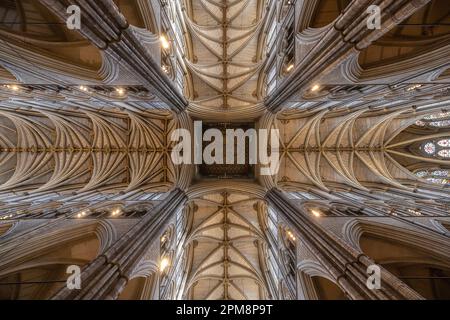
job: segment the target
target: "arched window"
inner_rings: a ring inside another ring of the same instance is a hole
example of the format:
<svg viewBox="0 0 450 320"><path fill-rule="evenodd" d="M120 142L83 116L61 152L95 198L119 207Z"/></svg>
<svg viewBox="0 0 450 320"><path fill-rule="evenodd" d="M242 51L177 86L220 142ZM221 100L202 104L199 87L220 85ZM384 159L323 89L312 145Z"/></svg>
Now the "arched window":
<svg viewBox="0 0 450 320"><path fill-rule="evenodd" d="M431 142L424 144L423 151L424 149L425 153L432 155L435 154L436 148L435 144Z"/></svg>
<svg viewBox="0 0 450 320"><path fill-rule="evenodd" d="M438 113L426 116L423 119L416 122L416 125L420 127L444 128L450 127L450 111L446 111L444 112Z"/></svg>
<svg viewBox="0 0 450 320"><path fill-rule="evenodd" d="M415 172L415 175L420 178L426 180L431 183L438 184L446 185L450 185L450 170L446 169L433 169L429 170L420 170Z"/></svg>
<svg viewBox="0 0 450 320"><path fill-rule="evenodd" d="M441 138L423 143L421 147L420 147L423 154L428 157L432 157L440 159L450 159L450 138Z"/></svg>
<svg viewBox="0 0 450 320"><path fill-rule="evenodd" d="M442 150L438 152L438 155L444 158L450 158L450 150L446 149L447 150Z"/></svg>

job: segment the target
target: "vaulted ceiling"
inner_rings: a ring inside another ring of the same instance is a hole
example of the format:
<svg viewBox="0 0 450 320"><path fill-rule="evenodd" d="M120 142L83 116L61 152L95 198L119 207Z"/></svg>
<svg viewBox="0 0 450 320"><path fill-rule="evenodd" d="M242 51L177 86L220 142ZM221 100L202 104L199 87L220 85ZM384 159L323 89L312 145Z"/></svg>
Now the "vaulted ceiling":
<svg viewBox="0 0 450 320"><path fill-rule="evenodd" d="M267 276L269 251L266 235L268 213L261 190L275 186L290 191L308 191L311 187L328 194L340 188L370 191L373 186L392 187L409 191L423 181L412 173L420 165L449 167L447 160L428 158L412 149L425 139L449 136L449 128L416 128L413 123L435 112L449 111L449 39L447 0L419 1L383 1L395 13L394 18L402 21L389 22L390 31L383 35L366 30L363 21L349 19L350 13L365 12L360 1L338 0L186 0L182 1L114 0L117 8L109 1L86 1L83 31L69 31L57 16L57 9L43 5L47 0L3 0L0 4L0 84L0 150L0 209L9 212L35 211L39 217L57 201L59 208L69 208L73 200L73 213L81 207L110 209L111 205L101 207L101 201L128 201L146 205L154 196L181 185L183 189L203 181L201 176L194 180L194 166L174 166L170 155L173 145L169 138L176 127L192 130L192 120L199 119L225 127L229 121L232 125L281 130L281 164L279 173L273 177L256 177L255 181L212 181L214 188L207 184L199 186L202 192L191 198L186 210L187 227L175 237L185 239L185 246L178 248L186 261L182 274L187 280L180 295L192 299L266 299L270 297ZM26 279L47 278L51 271L60 272L58 268L42 269L21 275ZM271 233L278 236L279 226L272 222ZM284 230L275 241L288 236ZM256 175L245 172L245 177L253 179ZM113 8L105 13L97 8ZM163 36L169 44L161 46ZM256 192L242 192L247 188Z"/></svg>
<svg viewBox="0 0 450 320"><path fill-rule="evenodd" d="M427 139L427 134L423 135L419 138L405 135L401 133L425 115L418 113L415 119L407 115L408 110L401 110L376 114L366 110L361 110L340 114L325 110L310 116L304 116L300 113L292 113L279 116L273 127L280 129L281 141L281 165L277 180L277 184L292 188L296 186L312 184L325 191L329 191L329 186L342 184L363 190L369 190L371 182L389 185L399 188L407 188L399 181L406 180L414 181L419 179L404 167L405 162L404 158L413 159L423 163L431 160L407 148L398 149L399 146L410 146L414 138L418 141ZM446 164L445 160L433 160L437 163ZM449 133L441 132L441 136L445 137ZM437 135L430 133L428 137ZM399 160L394 160L393 155Z"/></svg>
<svg viewBox="0 0 450 320"><path fill-rule="evenodd" d="M189 271L185 296L190 299L201 300L259 300L268 298L267 285L264 273L265 242L261 226L266 214L261 208L259 200L248 195L233 193L225 190L220 193L211 193L193 201L190 207L191 229L188 234L187 242L188 248L186 252L189 260Z"/></svg>
<svg viewBox="0 0 450 320"><path fill-rule="evenodd" d="M149 112L142 114L127 112L111 112L85 108L69 111L56 111L51 108L29 111L0 107L0 191L4 202L9 198L15 201L31 199L40 195L46 195L57 199L61 196L80 198L94 192L112 196L123 195L139 189L149 192L163 192L170 189L174 182L176 174L170 158L170 152L167 148L169 136L175 125L169 114L161 114Z"/></svg>
<svg viewBox="0 0 450 320"><path fill-rule="evenodd" d="M194 94L192 98L191 109L194 115L202 113L205 117L228 119L236 119L237 115L246 115L250 118L257 117L262 110L262 98L258 93L258 84L265 59L262 55L262 31L265 21L265 13L263 1L257 0L232 1L194 0L186 1L185 19L189 33L189 37L192 47L192 56L188 57L186 62L193 80Z"/></svg>

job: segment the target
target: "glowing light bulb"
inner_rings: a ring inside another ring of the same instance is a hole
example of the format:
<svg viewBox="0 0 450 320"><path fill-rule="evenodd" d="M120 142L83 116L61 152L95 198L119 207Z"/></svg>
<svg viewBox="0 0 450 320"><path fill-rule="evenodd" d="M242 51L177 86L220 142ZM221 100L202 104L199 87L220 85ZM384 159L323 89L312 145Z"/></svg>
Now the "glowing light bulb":
<svg viewBox="0 0 450 320"><path fill-rule="evenodd" d="M423 86L420 84L415 84L417 85L413 85L406 89L408 93L409 92L420 88Z"/></svg>
<svg viewBox="0 0 450 320"><path fill-rule="evenodd" d="M121 210L119 209L117 209L112 212L112 216L119 216L121 214Z"/></svg>
<svg viewBox="0 0 450 320"><path fill-rule="evenodd" d="M315 85L311 88L312 93L313 92L315 92L319 90L320 88L321 87L317 84Z"/></svg>
<svg viewBox="0 0 450 320"><path fill-rule="evenodd" d="M161 35L160 40L161 44L163 49L168 49L170 48L170 44L165 35Z"/></svg>
<svg viewBox="0 0 450 320"><path fill-rule="evenodd" d="M160 272L164 272L168 267L170 263L168 258L163 258L160 263Z"/></svg>
<svg viewBox="0 0 450 320"><path fill-rule="evenodd" d="M288 237L293 241L296 241L296 238L292 231L288 230L287 233Z"/></svg>
<svg viewBox="0 0 450 320"><path fill-rule="evenodd" d="M294 64L292 64L288 66L286 70L288 72L289 72L294 68Z"/></svg>
<svg viewBox="0 0 450 320"><path fill-rule="evenodd" d="M11 90L13 91L17 91L21 88L17 85L5 85L6 88Z"/></svg>
<svg viewBox="0 0 450 320"><path fill-rule="evenodd" d="M117 88L116 91L119 95L124 95L125 94L125 90L122 88Z"/></svg>
<svg viewBox="0 0 450 320"><path fill-rule="evenodd" d="M322 215L320 211L314 209L314 210L311 211L314 216L317 217L321 217L321 215Z"/></svg>
<svg viewBox="0 0 450 320"><path fill-rule="evenodd" d="M169 71L168 67L166 65L162 66L162 68L163 72L167 74Z"/></svg>

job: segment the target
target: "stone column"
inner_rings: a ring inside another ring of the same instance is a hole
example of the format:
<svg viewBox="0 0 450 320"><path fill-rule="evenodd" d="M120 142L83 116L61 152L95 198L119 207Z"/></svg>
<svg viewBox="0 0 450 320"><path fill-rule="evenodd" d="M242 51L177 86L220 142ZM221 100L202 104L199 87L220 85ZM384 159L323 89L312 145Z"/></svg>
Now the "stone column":
<svg viewBox="0 0 450 320"><path fill-rule="evenodd" d="M162 70L160 62L156 61L152 51L146 47L142 38L146 33L150 34L149 31L136 28L130 25L126 19L120 12L113 0L38 0L59 17L64 23L68 17L67 8L71 5L78 5L81 10L81 27L80 34L110 57L117 63L133 73L146 88L153 92L162 100L167 103L170 109L176 113L183 111L187 108L188 103L184 96ZM152 35L157 38L159 35Z"/></svg>
<svg viewBox="0 0 450 320"><path fill-rule="evenodd" d="M311 79L322 77L330 70L335 69L350 57L355 56L362 50L366 48L408 17L428 3L431 0L383 0L379 1L371 0L357 0L350 3L336 20L321 36L317 44L312 46L302 61L297 64L292 72L286 77L282 81L272 94L266 98L265 104L270 111L277 112L283 110L290 99L300 92L307 90ZM368 16L365 10L372 4L379 5L382 9L383 24L381 30L368 30L366 20Z"/></svg>
<svg viewBox="0 0 450 320"><path fill-rule="evenodd" d="M135 268L155 241L160 241L159 237L177 212L182 209L188 198L183 191L179 189L175 189L156 207L146 214L144 218L133 227L112 246L94 260L83 269L81 275L81 290L70 290L65 287L58 292L53 298L55 300L69 300L116 299L119 295L126 285Z"/></svg>
<svg viewBox="0 0 450 320"><path fill-rule="evenodd" d="M271 207L296 231L301 238L303 243L317 258L330 273L339 285L351 299L380 300L407 299L424 299L422 297L386 270L381 267L381 289L377 290L371 290L366 285L368 277L367 270L368 266L376 264L370 258L347 244L331 232L325 229L321 226L307 213L296 207L280 190L274 188L266 193L266 200Z"/></svg>

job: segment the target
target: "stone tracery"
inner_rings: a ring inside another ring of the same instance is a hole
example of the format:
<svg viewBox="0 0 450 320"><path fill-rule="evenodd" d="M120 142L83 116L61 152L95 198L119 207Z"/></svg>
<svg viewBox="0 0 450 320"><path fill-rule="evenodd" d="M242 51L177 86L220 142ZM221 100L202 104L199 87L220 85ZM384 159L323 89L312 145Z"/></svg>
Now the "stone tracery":
<svg viewBox="0 0 450 320"><path fill-rule="evenodd" d="M365 8L376 1L196 0L174 1L73 0L88 13L81 31L66 31L62 24L40 26L34 22L62 22L67 0L7 1L0 5L2 21L0 29L0 205L0 298L120 299L400 299L441 298L449 287L429 281L424 289L403 277L415 272L436 278L448 276L449 201L448 75L449 32L442 0L377 1L385 9L381 31L367 31L364 26ZM275 177L248 175L252 179L204 180L193 165L172 165L170 132L179 127L192 131L192 119L216 122L251 123L256 128L275 128L281 131L281 169ZM50 282L49 273L62 278L62 267L78 261L84 268L83 280L89 285L78 293L47 285L37 288L28 283L35 279ZM382 291L372 292L363 288L364 267L379 259L385 273ZM402 253L413 248L419 251L405 268ZM377 253L376 246L388 247L393 240L392 256ZM3 290L2 282L18 283ZM51 251L58 263L46 259Z"/></svg>

